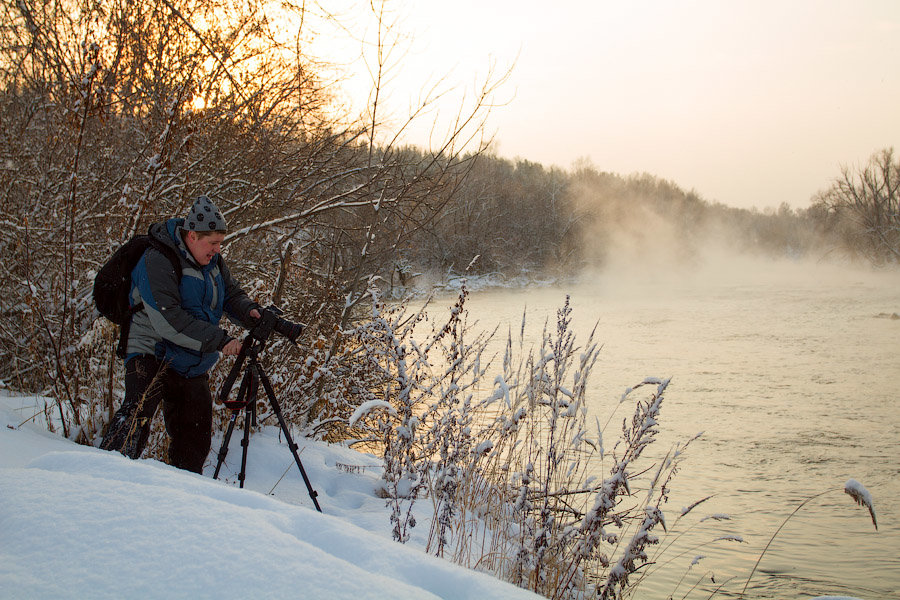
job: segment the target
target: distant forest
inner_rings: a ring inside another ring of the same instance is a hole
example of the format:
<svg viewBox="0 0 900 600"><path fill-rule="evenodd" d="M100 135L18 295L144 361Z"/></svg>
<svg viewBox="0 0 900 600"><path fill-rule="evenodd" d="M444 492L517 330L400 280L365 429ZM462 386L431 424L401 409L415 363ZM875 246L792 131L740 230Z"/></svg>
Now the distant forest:
<svg viewBox="0 0 900 600"><path fill-rule="evenodd" d="M866 167L857 171L846 170L833 182L823 182L823 189L805 209L793 209L786 204L761 210L733 208L703 199L696 191L685 191L669 181L647 174L623 175L602 171L587 163L566 171L523 160L510 160L485 153L480 155L452 198L435 218L435 225L418 232L408 250L400 250L398 263L436 271L515 274L524 270L544 274L575 273L585 267L601 267L622 252L635 261L665 257L669 261L689 266L707 251L754 254L767 257L860 260L877 265L900 263L900 163L889 148L874 155Z"/></svg>

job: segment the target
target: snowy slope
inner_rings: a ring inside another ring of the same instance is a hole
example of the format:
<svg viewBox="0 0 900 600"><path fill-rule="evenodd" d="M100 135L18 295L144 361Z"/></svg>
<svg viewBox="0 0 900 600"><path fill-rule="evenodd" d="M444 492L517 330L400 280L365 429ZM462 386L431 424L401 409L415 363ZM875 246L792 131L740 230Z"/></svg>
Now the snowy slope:
<svg viewBox="0 0 900 600"><path fill-rule="evenodd" d="M390 540L388 518L383 502L372 494L377 477L377 459L342 448L300 440L301 457L325 514L316 513L288 448L278 440L277 431L265 431L251 439L247 487L263 490L239 489L232 483L240 461L239 434L235 433L222 481L183 472L152 460L131 461L116 454L75 445L22 420L32 414L19 398L0 396L0 595L4 598L346 598L356 600L371 598L537 598L533 594ZM281 499L267 494L273 486Z"/></svg>

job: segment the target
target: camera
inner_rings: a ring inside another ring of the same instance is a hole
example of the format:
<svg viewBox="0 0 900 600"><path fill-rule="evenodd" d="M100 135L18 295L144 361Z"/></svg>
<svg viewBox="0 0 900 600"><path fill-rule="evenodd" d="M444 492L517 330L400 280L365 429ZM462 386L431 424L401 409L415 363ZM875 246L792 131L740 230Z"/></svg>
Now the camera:
<svg viewBox="0 0 900 600"><path fill-rule="evenodd" d="M274 331L283 336L293 343L295 343L302 333L304 326L280 317L283 312L273 305L266 308L260 308L259 310L261 317L250 331L250 336L261 342L266 342L270 334Z"/></svg>

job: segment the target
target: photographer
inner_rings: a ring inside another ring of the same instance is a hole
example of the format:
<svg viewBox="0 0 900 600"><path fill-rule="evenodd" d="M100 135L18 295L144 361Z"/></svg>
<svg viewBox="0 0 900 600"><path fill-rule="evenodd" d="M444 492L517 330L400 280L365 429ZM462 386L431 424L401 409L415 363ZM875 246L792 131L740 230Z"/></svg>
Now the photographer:
<svg viewBox="0 0 900 600"><path fill-rule="evenodd" d="M193 204L186 219L174 218L150 227L150 235L174 252L148 247L132 272L130 305L141 308L133 314L127 336L125 363L125 397L109 426L100 448L118 451L132 458L140 457L148 439L152 420L158 406L162 402L166 430L170 438L168 461L178 468L201 473L211 445L212 400L207 373L221 354L238 355L243 347L241 341L232 338L218 326L224 313L248 330L261 318L261 310L235 282L219 253L226 233L226 223L218 208L205 196L200 196ZM181 268L180 280L175 264L176 256Z"/></svg>

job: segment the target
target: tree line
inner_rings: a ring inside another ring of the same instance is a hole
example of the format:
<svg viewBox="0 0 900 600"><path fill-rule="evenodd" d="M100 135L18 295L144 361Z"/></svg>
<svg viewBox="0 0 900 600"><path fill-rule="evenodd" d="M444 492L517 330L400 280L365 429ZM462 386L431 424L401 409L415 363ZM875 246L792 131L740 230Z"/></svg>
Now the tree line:
<svg viewBox="0 0 900 600"><path fill-rule="evenodd" d="M706 252L721 250L773 258L829 258L885 266L900 263L900 161L890 148L875 153L864 167L846 170L811 199L808 208L794 209L787 204L762 210L736 208L705 200L695 191L685 191L670 181L645 173L626 175L602 171L585 161L569 170L547 167L522 159L511 160L487 153L481 153L457 194L436 217L434 227L416 233L412 260L421 269L444 272L499 272L510 276L524 270L543 275L565 275L614 262L618 253L631 254L637 261L649 254L666 254L668 259L689 266L701 260Z"/></svg>

